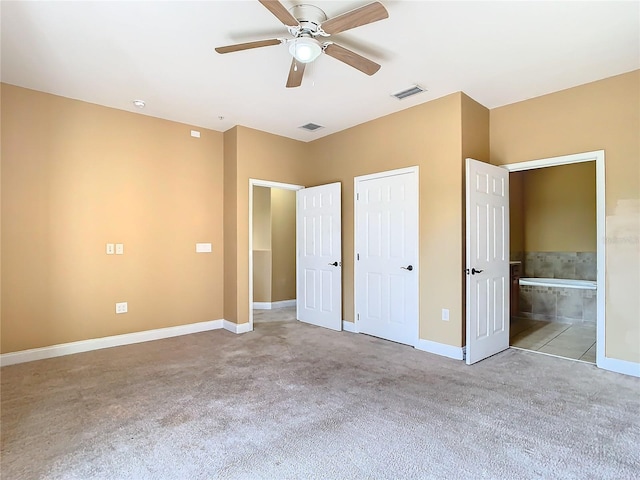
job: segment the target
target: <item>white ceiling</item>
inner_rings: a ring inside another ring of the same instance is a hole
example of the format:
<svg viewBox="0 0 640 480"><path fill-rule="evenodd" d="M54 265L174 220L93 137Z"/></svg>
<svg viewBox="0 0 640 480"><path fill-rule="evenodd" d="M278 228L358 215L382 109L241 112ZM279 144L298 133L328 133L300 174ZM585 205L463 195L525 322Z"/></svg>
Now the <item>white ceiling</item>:
<svg viewBox="0 0 640 480"><path fill-rule="evenodd" d="M241 125L304 141L308 141L461 90L490 109L640 68L640 2L515 1L383 1L390 18L332 36L331 40L364 55L383 66L372 78L324 54L307 69L301 88L284 88L291 60L286 44L221 55L214 52L214 47L255 40L289 36L285 27L256 0L234 1L111 2L1 2L1 80L6 83L220 131ZM308 0L323 9L329 18L370 2L366 0L342 1ZM389 95L417 83L429 90L401 102ZM327 127L312 133L297 128L310 121ZM134 99L144 99L148 105L141 112L132 105ZM283 0L287 9L301 1Z"/></svg>

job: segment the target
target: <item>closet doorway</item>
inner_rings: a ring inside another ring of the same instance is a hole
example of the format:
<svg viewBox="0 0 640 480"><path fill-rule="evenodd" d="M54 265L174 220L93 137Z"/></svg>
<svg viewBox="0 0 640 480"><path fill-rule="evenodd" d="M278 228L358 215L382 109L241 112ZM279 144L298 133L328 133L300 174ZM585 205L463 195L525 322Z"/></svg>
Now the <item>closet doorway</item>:
<svg viewBox="0 0 640 480"><path fill-rule="evenodd" d="M248 319L253 330L255 317L262 321L279 320L296 320L296 191L304 187L297 185L251 179L249 187L249 297L250 305Z"/></svg>

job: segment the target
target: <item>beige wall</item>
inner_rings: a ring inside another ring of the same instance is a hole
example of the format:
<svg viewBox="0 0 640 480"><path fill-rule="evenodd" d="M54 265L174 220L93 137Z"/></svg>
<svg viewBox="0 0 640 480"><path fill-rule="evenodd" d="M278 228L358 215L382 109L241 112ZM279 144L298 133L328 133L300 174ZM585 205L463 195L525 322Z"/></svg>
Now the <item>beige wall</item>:
<svg viewBox="0 0 640 480"><path fill-rule="evenodd" d="M606 339L605 352L608 357L640 363L640 247L640 145L638 133L640 129L640 70L496 109L490 111L491 129L491 162L498 165L601 149L605 149L606 183L606 265L605 278L606 312Z"/></svg>
<svg viewBox="0 0 640 480"><path fill-rule="evenodd" d="M296 299L296 191L290 190L271 188L271 234L272 256L272 294L271 301L275 302Z"/></svg>
<svg viewBox="0 0 640 480"><path fill-rule="evenodd" d="M253 252L253 301L258 302L272 302L272 270L271 215L271 189L265 187L253 186Z"/></svg>
<svg viewBox="0 0 640 480"><path fill-rule="evenodd" d="M509 202L510 222L510 256L512 260L522 260L525 249L524 232L525 219L524 218L525 213L524 208L524 186L523 182L526 171L521 172L513 172L509 174L509 190L510 198Z"/></svg>
<svg viewBox="0 0 640 480"><path fill-rule="evenodd" d="M1 84L2 148L2 303L1 307L2 353L80 340L223 318L222 133L201 129L201 139L190 137L190 126ZM105 243L124 243L124 255L105 255ZM212 242L212 254L195 254L195 242ZM129 314L115 315L115 302L128 301Z"/></svg>
<svg viewBox="0 0 640 480"><path fill-rule="evenodd" d="M307 152L308 144L264 132L239 126L234 128L233 136L225 134L225 149L227 138L234 143L233 148L229 147L235 154L229 162L225 154L225 197L230 196L230 204L224 203L225 217L233 217L235 222L229 221L229 226L234 229L225 238L225 319L240 324L249 322L249 281L248 262L249 248L248 225L249 220L248 197L250 178L300 185L308 185L310 177L308 170L309 161ZM233 173L227 172L227 168L232 169Z"/></svg>
<svg viewBox="0 0 640 480"><path fill-rule="evenodd" d="M271 303L272 301L272 250L253 250L253 301Z"/></svg>
<svg viewBox="0 0 640 480"><path fill-rule="evenodd" d="M252 245L254 250L271 250L272 246L272 232L271 219L272 215L271 196L271 189L267 187L254 186L253 193L253 243Z"/></svg>
<svg viewBox="0 0 640 480"><path fill-rule="evenodd" d="M237 263L238 248L237 243L238 235L237 228L238 224L237 209L237 188L236 190L238 156L237 147L238 127L234 127L224 133L224 174L223 178L224 202L223 208L224 228L224 281L223 285L224 293L224 319L234 322L237 317Z"/></svg>
<svg viewBox="0 0 640 480"><path fill-rule="evenodd" d="M352 128L312 142L310 146L311 165L315 185L342 181L343 275L343 319L354 321L353 287L354 263L353 253L354 237L353 180L355 176L418 165L420 181L419 221L420 279L420 338L460 347L463 333L462 320L463 243L461 214L463 210L462 195L461 94L453 94ZM441 308L450 308L450 322L441 321Z"/></svg>
<svg viewBox="0 0 640 480"><path fill-rule="evenodd" d="M296 299L296 192L292 190L253 186L253 302L275 302Z"/></svg>
<svg viewBox="0 0 640 480"><path fill-rule="evenodd" d="M189 126L2 85L2 352L217 318L243 323L248 321L248 201L249 177L308 186L341 181L343 190L343 318L353 321L353 177L417 164L420 168L420 338L460 347L464 333L464 191L463 158L487 159L490 130L491 162L497 165L592 150L606 149L607 337L606 350L609 357L640 362L640 264L639 123L638 116L640 72L635 72L489 111L462 93L450 95L306 144L239 126L222 134L204 130L200 140L189 137ZM125 256L105 256L105 242L125 242ZM194 255L193 242L211 241L214 246L212 255ZM114 316L114 302L128 300L130 314ZM440 321L440 308L450 308L450 322Z"/></svg>
<svg viewBox="0 0 640 480"><path fill-rule="evenodd" d="M596 187L595 162L586 162L574 164L543 168L520 172L524 177L524 250L530 252L596 252Z"/></svg>

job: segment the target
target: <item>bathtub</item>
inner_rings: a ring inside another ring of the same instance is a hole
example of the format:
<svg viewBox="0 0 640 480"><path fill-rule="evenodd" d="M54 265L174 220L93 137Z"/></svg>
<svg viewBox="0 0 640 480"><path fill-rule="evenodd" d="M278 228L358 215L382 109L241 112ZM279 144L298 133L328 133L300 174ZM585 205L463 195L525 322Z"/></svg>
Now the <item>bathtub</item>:
<svg viewBox="0 0 640 480"><path fill-rule="evenodd" d="M544 287L569 288L575 289L596 290L597 286L597 281L567 279L545 278L519 278L519 284L522 285Z"/></svg>
<svg viewBox="0 0 640 480"><path fill-rule="evenodd" d="M595 323L597 315L597 281L549 278L529 278L525 277L519 279L519 315L526 318L532 318L537 320L556 321L564 323L587 322Z"/></svg>

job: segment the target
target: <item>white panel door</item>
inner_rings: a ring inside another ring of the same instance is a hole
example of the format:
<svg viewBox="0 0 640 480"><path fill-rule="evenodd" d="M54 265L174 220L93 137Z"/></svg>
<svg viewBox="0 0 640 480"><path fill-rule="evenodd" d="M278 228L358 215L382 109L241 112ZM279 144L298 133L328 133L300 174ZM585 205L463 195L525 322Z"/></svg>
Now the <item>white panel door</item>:
<svg viewBox="0 0 640 480"><path fill-rule="evenodd" d="M341 183L331 184L297 190L297 318L304 322L338 331L342 330L341 297Z"/></svg>
<svg viewBox="0 0 640 480"><path fill-rule="evenodd" d="M356 226L355 239L356 249L355 271L356 293L356 327L359 332L414 346L418 340L418 176L416 168L413 168L356 178Z"/></svg>
<svg viewBox="0 0 640 480"><path fill-rule="evenodd" d="M509 243L509 173L506 169L471 159L466 159L466 327L466 364L472 364L509 348L509 302L510 296Z"/></svg>

